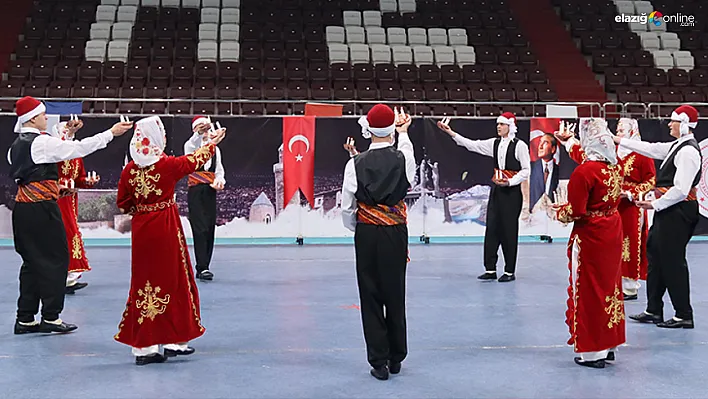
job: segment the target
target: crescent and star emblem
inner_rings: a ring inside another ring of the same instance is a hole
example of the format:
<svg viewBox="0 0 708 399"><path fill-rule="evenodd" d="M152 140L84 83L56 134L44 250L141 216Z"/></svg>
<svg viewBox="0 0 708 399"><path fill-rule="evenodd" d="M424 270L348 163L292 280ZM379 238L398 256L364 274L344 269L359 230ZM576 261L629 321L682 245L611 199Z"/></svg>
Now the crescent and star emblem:
<svg viewBox="0 0 708 399"><path fill-rule="evenodd" d="M297 135L293 136L290 140L288 146L290 152L292 153L292 147L296 142L301 141L306 144L306 153L308 153L310 148L310 144L308 138L302 135ZM302 162L303 157L302 155L298 153L295 158L297 162Z"/></svg>

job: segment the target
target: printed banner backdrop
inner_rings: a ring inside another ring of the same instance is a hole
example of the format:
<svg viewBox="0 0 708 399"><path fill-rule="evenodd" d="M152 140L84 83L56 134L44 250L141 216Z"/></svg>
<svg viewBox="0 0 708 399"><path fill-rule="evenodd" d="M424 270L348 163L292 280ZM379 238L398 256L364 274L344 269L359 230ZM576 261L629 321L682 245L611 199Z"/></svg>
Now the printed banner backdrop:
<svg viewBox="0 0 708 399"><path fill-rule="evenodd" d="M350 155L342 148L348 137L353 137L360 152L367 149L368 141L361 136L361 129L356 120L348 118L317 118L315 122L316 149L314 153L314 208L299 191L284 207L283 157L291 154L283 152L283 118L212 118L227 129L227 138L220 144L227 181L226 189L219 193L217 237L236 238L297 237L349 237L354 235L342 226L339 207L343 170ZM415 118L410 129L418 168L417 179L406 200L409 207L409 231L411 236L483 236L493 165L492 159L467 151L438 129L434 118ZM520 235L567 237L571 228L551 219L550 204L555 191L563 199L567 180L576 166L564 149L544 134L557 128L557 120L520 120L518 137L530 145L532 163L531 177L522 187L525 199L520 224ZM102 179L95 189L80 191L79 220L84 238L128 238L130 234L130 218L119 214L115 201L117 184L122 168L127 161L131 132L113 140L107 148L85 158L86 171L97 171ZM6 160L0 167L0 238L12 238L11 212L17 187L8 174L9 168ZM191 134L191 117L162 117L168 133L167 154L176 156L183 155L183 145ZM496 136L495 120L452 119L451 128L470 139L488 139ZM669 141L667 122L658 120L640 120L640 130L644 141ZM82 116L84 127L77 135L79 139L108 129L119 120L115 117ZM708 234L708 181L704 172L699 189L702 215L697 234ZM186 235L192 237L187 217L187 179L177 187L177 198ZM8 149L14 139L13 129L16 119L10 116L0 116L0 128L7 133L0 137L0 148ZM702 120L695 132L703 151L704 171L708 169L708 122ZM617 121L609 120L610 127L613 131Z"/></svg>

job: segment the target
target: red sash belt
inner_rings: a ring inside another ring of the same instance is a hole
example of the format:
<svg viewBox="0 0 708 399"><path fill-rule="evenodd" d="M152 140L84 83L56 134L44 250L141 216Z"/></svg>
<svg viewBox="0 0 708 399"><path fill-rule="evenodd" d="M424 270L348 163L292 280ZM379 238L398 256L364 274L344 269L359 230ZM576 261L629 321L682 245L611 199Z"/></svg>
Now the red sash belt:
<svg viewBox="0 0 708 399"><path fill-rule="evenodd" d="M189 175L188 182L188 187L194 186L200 184L212 184L215 179L215 173L211 172L202 171L198 171L193 173Z"/></svg>
<svg viewBox="0 0 708 399"><path fill-rule="evenodd" d="M57 200L59 197L59 186L57 180L42 180L44 181L31 182L25 185L19 185L15 201L27 203L32 202L38 202L52 200Z"/></svg>
<svg viewBox="0 0 708 399"><path fill-rule="evenodd" d="M407 220L407 212L405 203L401 200L399 203L393 206L380 205L378 204L373 206L360 203L358 204L357 221L360 223L376 225L394 225L405 224Z"/></svg>
<svg viewBox="0 0 708 399"><path fill-rule="evenodd" d="M399 203L393 206L379 205L370 206L362 203L358 203L357 218L358 222L366 224L377 225L384 225L389 226L402 224L406 224L407 220L407 208L403 200L399 202ZM407 255L407 262L410 262L410 257Z"/></svg>
<svg viewBox="0 0 708 399"><path fill-rule="evenodd" d="M654 190L655 196L657 199L664 195L671 187L656 187ZM697 190L694 186L690 191L688 195L684 200L685 201L696 201L697 199Z"/></svg>
<svg viewBox="0 0 708 399"><path fill-rule="evenodd" d="M509 179L519 173L519 171L501 170L496 168L494 170L494 177L498 177L501 173L502 178Z"/></svg>

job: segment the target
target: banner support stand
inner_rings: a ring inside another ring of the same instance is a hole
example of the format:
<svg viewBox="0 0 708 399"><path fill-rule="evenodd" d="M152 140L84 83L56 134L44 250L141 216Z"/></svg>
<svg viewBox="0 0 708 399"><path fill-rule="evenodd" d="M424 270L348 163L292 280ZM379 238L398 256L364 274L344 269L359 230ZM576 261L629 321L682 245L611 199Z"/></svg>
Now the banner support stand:
<svg viewBox="0 0 708 399"><path fill-rule="evenodd" d="M304 239L302 235L299 235L296 239L296 243L297 245L302 246L304 245Z"/></svg>
<svg viewBox="0 0 708 399"><path fill-rule="evenodd" d="M540 238L541 241L544 241L548 243L552 243L553 241L553 237L549 235L541 235Z"/></svg>
<svg viewBox="0 0 708 399"><path fill-rule="evenodd" d="M423 242L425 244L430 244L430 237L424 234L420 236L420 242Z"/></svg>

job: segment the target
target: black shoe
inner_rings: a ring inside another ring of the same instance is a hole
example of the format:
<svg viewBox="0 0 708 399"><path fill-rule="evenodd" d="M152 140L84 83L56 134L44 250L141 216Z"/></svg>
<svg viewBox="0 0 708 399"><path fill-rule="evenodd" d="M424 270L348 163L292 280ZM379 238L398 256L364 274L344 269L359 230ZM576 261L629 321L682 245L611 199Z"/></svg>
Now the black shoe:
<svg viewBox="0 0 708 399"><path fill-rule="evenodd" d="M136 362L135 360L136 365L140 365L140 366L149 364L154 363L162 363L166 361L167 359L168 358L158 353L157 353L145 356L136 356Z"/></svg>
<svg viewBox="0 0 708 399"><path fill-rule="evenodd" d="M391 374L396 374L400 373L401 369L401 362L389 362L389 370Z"/></svg>
<svg viewBox="0 0 708 399"><path fill-rule="evenodd" d="M372 368L370 372L370 374L374 377L379 380L388 380L389 376L389 371L387 366L385 365L384 365L377 368Z"/></svg>
<svg viewBox="0 0 708 399"><path fill-rule="evenodd" d="M604 360L607 361L615 361L615 355L614 351L609 351L608 355L607 356Z"/></svg>
<svg viewBox="0 0 708 399"><path fill-rule="evenodd" d="M165 357L169 357L184 356L193 354L195 352L195 348L189 347L185 350L178 350L164 349L164 355Z"/></svg>
<svg viewBox="0 0 708 399"><path fill-rule="evenodd" d="M23 334L32 333L36 333L40 332L40 324L28 325L21 324L19 321L16 321L14 328L14 334L18 335Z"/></svg>
<svg viewBox="0 0 708 399"><path fill-rule="evenodd" d="M629 318L633 320L637 321L641 323L653 323L655 324L663 322L663 316L659 315L652 315L645 313L647 312L642 312L642 313L634 315L630 315Z"/></svg>
<svg viewBox="0 0 708 399"><path fill-rule="evenodd" d="M575 357L574 360L576 364L588 367L602 369L600 368L605 368L606 362L605 364L605 359L601 359L593 361L584 361L579 357Z"/></svg>
<svg viewBox="0 0 708 399"><path fill-rule="evenodd" d="M197 276L200 280L205 281L212 281L214 276L214 274L208 270L204 270L200 272L199 272Z"/></svg>
<svg viewBox="0 0 708 399"><path fill-rule="evenodd" d="M495 280L497 279L497 275L496 272L494 273L484 273L478 276L477 278L480 280Z"/></svg>
<svg viewBox="0 0 708 399"><path fill-rule="evenodd" d="M75 294L76 291L84 288L89 285L87 284L89 283L82 283L78 282L74 284L74 285L66 287L65 292L67 294L71 295Z"/></svg>
<svg viewBox="0 0 708 399"><path fill-rule="evenodd" d="M670 319L656 324L656 327L678 329L676 328L692 329L694 328L694 324L693 320L682 320L678 321L672 318Z"/></svg>
<svg viewBox="0 0 708 399"><path fill-rule="evenodd" d="M625 301L636 300L638 299L638 295L636 294L630 295L624 294L624 299Z"/></svg>
<svg viewBox="0 0 708 399"><path fill-rule="evenodd" d="M39 326L39 332L44 333L50 333L54 332L59 333L67 333L76 330L78 327L75 325L62 322L61 324L55 324L49 323L43 320L42 321Z"/></svg>
<svg viewBox="0 0 708 399"><path fill-rule="evenodd" d="M498 280L498 282L510 282L515 280L515 275L511 275L504 273Z"/></svg>

